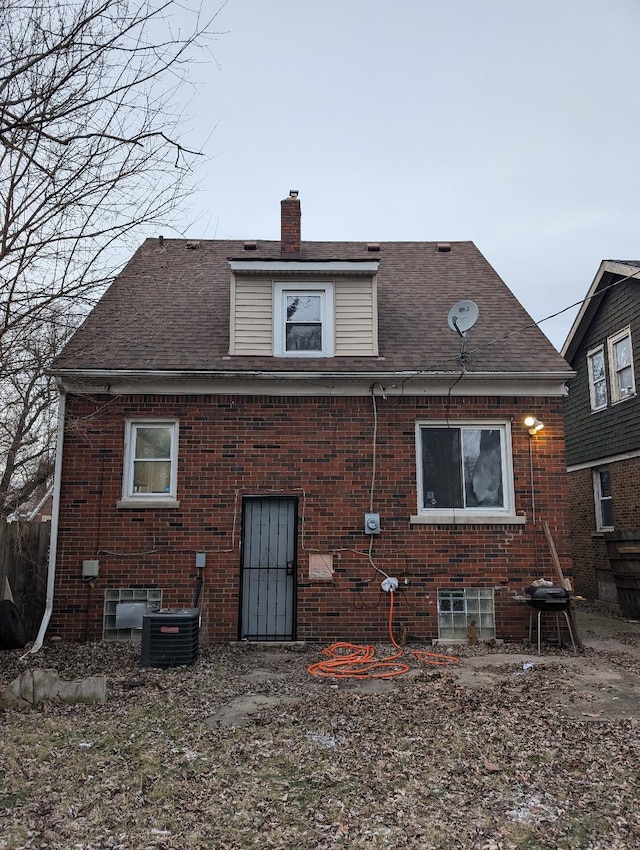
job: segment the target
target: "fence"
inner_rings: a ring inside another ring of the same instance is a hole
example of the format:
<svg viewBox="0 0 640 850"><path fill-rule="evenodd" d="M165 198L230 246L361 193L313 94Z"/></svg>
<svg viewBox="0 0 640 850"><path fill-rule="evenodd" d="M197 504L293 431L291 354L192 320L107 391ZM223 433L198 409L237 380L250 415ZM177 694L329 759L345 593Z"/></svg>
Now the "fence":
<svg viewBox="0 0 640 850"><path fill-rule="evenodd" d="M0 519L0 599L12 598L21 613L29 641L35 639L45 609L49 546L51 526L50 522L8 522Z"/></svg>

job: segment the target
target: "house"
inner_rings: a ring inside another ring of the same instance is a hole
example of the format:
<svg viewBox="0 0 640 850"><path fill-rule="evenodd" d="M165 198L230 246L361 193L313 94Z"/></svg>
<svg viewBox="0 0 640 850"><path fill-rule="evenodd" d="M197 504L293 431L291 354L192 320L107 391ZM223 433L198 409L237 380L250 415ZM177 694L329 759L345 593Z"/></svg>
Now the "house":
<svg viewBox="0 0 640 850"><path fill-rule="evenodd" d="M42 523L51 521L53 505L53 483L49 480L35 490L35 492L12 513L7 516L7 522L37 522Z"/></svg>
<svg viewBox="0 0 640 850"><path fill-rule="evenodd" d="M565 402L571 538L577 591L589 598L615 603L626 593L628 583L623 577L621 587L616 587L616 574L629 575L633 568L623 562L637 560L640 553L640 405L636 383L637 365L640 352L640 261L603 260L600 265L562 349L562 353L575 371L575 376L568 382L569 392Z"/></svg>
<svg viewBox="0 0 640 850"><path fill-rule="evenodd" d="M528 610L512 598L534 579L554 572L540 523L547 520L566 571L567 495L562 399L570 369L472 242L303 242L300 201L294 191L281 202L281 241L146 240L53 364L62 397L51 633L67 638L114 639L131 635L113 619L117 603L136 601L171 609L199 604L202 619L201 640L388 640L389 585L394 589L394 631L421 639L463 640L473 619L481 637L521 639L528 628ZM529 413L545 424L532 438L523 420Z"/></svg>

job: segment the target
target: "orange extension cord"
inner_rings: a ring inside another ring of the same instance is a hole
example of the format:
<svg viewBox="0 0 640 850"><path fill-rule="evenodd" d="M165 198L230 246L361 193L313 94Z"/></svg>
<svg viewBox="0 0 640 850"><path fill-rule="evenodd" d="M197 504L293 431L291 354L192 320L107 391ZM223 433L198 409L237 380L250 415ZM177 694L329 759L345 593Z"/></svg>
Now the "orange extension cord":
<svg viewBox="0 0 640 850"><path fill-rule="evenodd" d="M391 589L388 624L390 641L396 649L396 653L384 659L376 659L374 646L368 645L359 645L342 642L337 642L322 650L323 655L328 656L328 660L322 660L308 667L308 672L312 675L340 679L349 678L362 679L375 678L382 679L402 675L410 669L406 663L396 660L403 656L404 651L394 638L392 629L394 598L394 593ZM459 658L442 654L416 650L412 652L413 656L421 662L435 666L446 666L460 662Z"/></svg>

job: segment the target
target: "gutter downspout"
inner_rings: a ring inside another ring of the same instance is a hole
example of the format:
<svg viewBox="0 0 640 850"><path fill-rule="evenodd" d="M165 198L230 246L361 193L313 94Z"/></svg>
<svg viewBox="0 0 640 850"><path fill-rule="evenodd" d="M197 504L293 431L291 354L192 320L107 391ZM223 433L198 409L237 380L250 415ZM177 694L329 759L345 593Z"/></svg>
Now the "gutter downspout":
<svg viewBox="0 0 640 850"><path fill-rule="evenodd" d="M59 388L60 394L57 429L52 512L51 524L46 601L45 609L38 634L34 643L25 656L37 653L42 646L53 609L59 517L59 511L63 452L66 400L66 394L63 388Z"/></svg>

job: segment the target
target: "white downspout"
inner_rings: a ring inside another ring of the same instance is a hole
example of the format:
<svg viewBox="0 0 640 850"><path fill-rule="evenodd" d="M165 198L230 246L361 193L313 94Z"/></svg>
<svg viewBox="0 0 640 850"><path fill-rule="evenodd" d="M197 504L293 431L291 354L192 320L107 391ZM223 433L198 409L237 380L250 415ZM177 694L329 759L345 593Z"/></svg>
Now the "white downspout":
<svg viewBox="0 0 640 850"><path fill-rule="evenodd" d="M60 388L57 429L52 514L51 522L46 601L45 609L37 637L31 648L25 655L37 653L42 646L53 609L57 546L59 519L59 511L63 454L66 396L65 391Z"/></svg>

